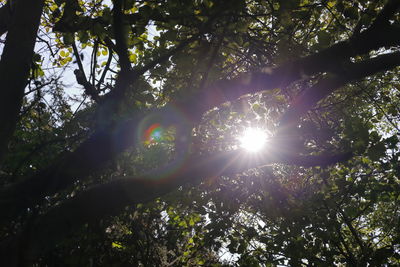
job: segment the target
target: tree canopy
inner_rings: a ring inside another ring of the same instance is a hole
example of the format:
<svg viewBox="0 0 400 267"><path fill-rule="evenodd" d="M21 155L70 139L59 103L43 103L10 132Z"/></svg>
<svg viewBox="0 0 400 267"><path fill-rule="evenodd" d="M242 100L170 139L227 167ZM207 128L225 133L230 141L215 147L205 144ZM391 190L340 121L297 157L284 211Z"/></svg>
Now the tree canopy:
<svg viewBox="0 0 400 267"><path fill-rule="evenodd" d="M0 199L0 265L5 266L353 266L400 266L400 142L400 13L400 0L353 1L335 0L147 0L0 0L0 7ZM240 142L249 131L264 133L260 141L253 135L247 137L259 151L248 151Z"/></svg>

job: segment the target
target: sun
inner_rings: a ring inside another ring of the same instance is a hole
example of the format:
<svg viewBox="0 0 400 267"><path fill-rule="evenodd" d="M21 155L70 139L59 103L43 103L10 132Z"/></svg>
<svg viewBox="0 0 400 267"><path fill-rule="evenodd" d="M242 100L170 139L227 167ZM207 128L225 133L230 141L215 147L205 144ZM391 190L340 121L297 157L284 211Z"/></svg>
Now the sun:
<svg viewBox="0 0 400 267"><path fill-rule="evenodd" d="M250 152L257 152L264 148L267 141L267 135L263 130L256 128L247 128L243 133L243 135L239 138L240 144L241 142L241 147Z"/></svg>

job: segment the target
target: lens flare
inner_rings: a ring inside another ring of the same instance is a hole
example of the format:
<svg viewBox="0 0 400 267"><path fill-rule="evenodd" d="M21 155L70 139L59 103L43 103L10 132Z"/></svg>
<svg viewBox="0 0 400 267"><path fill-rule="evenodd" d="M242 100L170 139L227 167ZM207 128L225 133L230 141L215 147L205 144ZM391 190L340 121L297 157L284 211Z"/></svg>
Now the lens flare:
<svg viewBox="0 0 400 267"><path fill-rule="evenodd" d="M163 130L160 124L158 123L154 123L156 124L153 124L149 127L148 127L143 136L143 140L145 144L151 144L159 142L162 140L163 132Z"/></svg>
<svg viewBox="0 0 400 267"><path fill-rule="evenodd" d="M264 148L267 140L267 134L263 131L261 129L253 128L247 128L239 139L240 143L241 143L241 147L250 152L257 152Z"/></svg>
<svg viewBox="0 0 400 267"><path fill-rule="evenodd" d="M166 145L168 146L173 145L174 138L183 138L182 136L177 136L177 133L174 133L174 128L177 125L181 125L185 128L192 124L190 120L180 108L171 104L170 106L166 107L159 111L153 111L148 113L139 123L135 137L141 149L143 149L144 153L151 150L153 146L157 149L157 145ZM165 158L169 163L160 168L155 169L142 174L147 179L157 180L162 183L170 179L174 179L175 176L181 172L187 162L189 149L181 153L173 154L174 158ZM189 138L185 136L184 138Z"/></svg>

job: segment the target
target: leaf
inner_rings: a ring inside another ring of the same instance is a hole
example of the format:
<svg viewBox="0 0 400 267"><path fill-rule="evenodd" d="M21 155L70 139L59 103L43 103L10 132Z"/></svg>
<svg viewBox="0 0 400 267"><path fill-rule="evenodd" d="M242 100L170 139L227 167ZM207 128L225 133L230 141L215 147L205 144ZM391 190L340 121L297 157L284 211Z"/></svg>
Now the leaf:
<svg viewBox="0 0 400 267"><path fill-rule="evenodd" d="M358 19L358 9L355 7L348 7L344 9L343 13L345 17L352 19Z"/></svg>
<svg viewBox="0 0 400 267"><path fill-rule="evenodd" d="M74 35L71 33L65 33L63 36L63 41L65 45L71 45L74 41Z"/></svg>
<svg viewBox="0 0 400 267"><path fill-rule="evenodd" d="M373 146L368 150L368 154L371 159L371 160L375 161L380 159L385 154L386 148L383 142L379 142L379 143Z"/></svg>
<svg viewBox="0 0 400 267"><path fill-rule="evenodd" d="M137 55L133 53L131 54L130 54L129 58L130 62L134 63L135 65L137 62Z"/></svg>
<svg viewBox="0 0 400 267"><path fill-rule="evenodd" d="M42 58L42 56L40 54L36 53L34 53L33 56L32 60L35 62L40 62Z"/></svg>
<svg viewBox="0 0 400 267"><path fill-rule="evenodd" d="M332 39L331 34L326 31L319 31L317 34L318 42L322 47L326 47L330 45Z"/></svg>
<svg viewBox="0 0 400 267"><path fill-rule="evenodd" d="M82 31L78 32L78 39L83 43L87 43L89 39L89 35L87 31Z"/></svg>
<svg viewBox="0 0 400 267"><path fill-rule="evenodd" d="M124 246L119 242L112 242L112 248L123 249L124 249Z"/></svg>
<svg viewBox="0 0 400 267"><path fill-rule="evenodd" d="M186 221L182 220L181 223L180 221L178 225L185 228L187 227L187 225Z"/></svg>
<svg viewBox="0 0 400 267"><path fill-rule="evenodd" d="M193 226L195 223L194 219L192 218L190 218L189 223L190 226Z"/></svg>
<svg viewBox="0 0 400 267"><path fill-rule="evenodd" d="M336 5L336 1L329 1L327 4L328 8L332 8Z"/></svg>

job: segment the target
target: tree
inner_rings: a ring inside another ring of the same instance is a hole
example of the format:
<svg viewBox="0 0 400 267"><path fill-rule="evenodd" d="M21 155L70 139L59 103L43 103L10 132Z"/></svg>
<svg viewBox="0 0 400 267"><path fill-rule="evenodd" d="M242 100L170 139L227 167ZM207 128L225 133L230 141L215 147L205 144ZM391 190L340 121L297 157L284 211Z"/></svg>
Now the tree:
<svg viewBox="0 0 400 267"><path fill-rule="evenodd" d="M398 67L400 63L399 1L329 1L325 0L269 1L193 1L185 0L143 1L13 0L1 5L0 34L6 34L0 64L0 149L1 179L4 186L0 193L1 221L1 258L5 266L22 265L90 265L235 265L249 266L346 264L355 266L400 264L399 235L399 100ZM248 126L261 128L270 133L267 147L257 154L249 154L238 147L237 137ZM72 76L82 92L74 97L68 84ZM233 257L230 263L220 258L226 249Z"/></svg>

